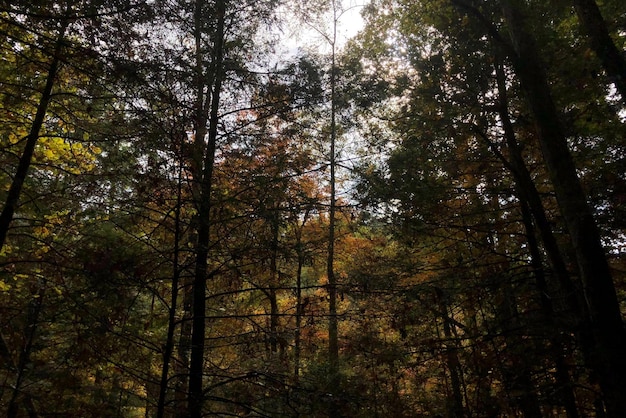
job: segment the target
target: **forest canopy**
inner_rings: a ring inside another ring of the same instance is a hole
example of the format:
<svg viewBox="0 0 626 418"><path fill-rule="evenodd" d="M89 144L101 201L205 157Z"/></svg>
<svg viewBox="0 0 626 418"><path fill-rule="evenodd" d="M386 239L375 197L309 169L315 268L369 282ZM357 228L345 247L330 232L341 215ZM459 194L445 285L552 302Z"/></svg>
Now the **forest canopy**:
<svg viewBox="0 0 626 418"><path fill-rule="evenodd" d="M626 417L626 113L626 4L619 0L371 0L363 4L338 0L86 0L44 1L0 0L0 411L9 418L63 417L486 417ZM358 10L364 27L347 41L344 37L347 16Z"/></svg>

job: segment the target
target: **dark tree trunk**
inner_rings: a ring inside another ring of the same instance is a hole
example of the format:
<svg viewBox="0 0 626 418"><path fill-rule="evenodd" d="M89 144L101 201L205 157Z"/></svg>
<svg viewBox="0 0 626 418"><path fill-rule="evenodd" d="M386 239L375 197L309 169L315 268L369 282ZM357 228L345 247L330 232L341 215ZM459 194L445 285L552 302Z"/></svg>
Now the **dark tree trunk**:
<svg viewBox="0 0 626 418"><path fill-rule="evenodd" d="M301 353L301 334L302 320L306 306L302 299L302 271L305 260L305 256L304 247L302 241L302 232L307 221L309 214L306 210L301 226L296 230L296 249L297 259L296 284L296 311L294 340L294 384L297 386L299 382L300 375Z"/></svg>
<svg viewBox="0 0 626 418"><path fill-rule="evenodd" d="M340 381L339 374L339 358L337 304L337 282L334 267L335 252L336 200L336 140L337 136L336 119L336 82L337 74L335 50L336 46L336 35L337 27L336 6L333 1L332 7L335 14L334 18L332 43L330 85L331 90L330 151L329 165L330 171L330 196L329 219L329 229L327 259L327 270L329 306L328 341L329 377L329 391L332 396L332 400L329 404L328 417L338 417L342 416L338 397Z"/></svg>
<svg viewBox="0 0 626 418"><path fill-rule="evenodd" d="M562 325L556 323L555 313L547 283L543 266L543 258L535 234L535 229L533 223L533 214L536 222L541 225L540 232L544 242L544 246L560 284L568 294L567 299L570 308L580 322L582 317L586 317L585 313L581 311L574 285L567 270L551 228L538 192L523 159L522 154L517 142L508 109L508 99L504 72L501 63L496 63L496 70L498 89L498 95L500 102L499 113L502 121L511 163L511 167L520 199L520 205L532 266L540 297L540 304L544 315L547 321L555 326L553 327L558 336L552 343L552 353L554 357L556 372L556 378L560 393L568 418L575 418L579 417L572 385L563 350ZM587 320L582 321L587 324Z"/></svg>
<svg viewBox="0 0 626 418"><path fill-rule="evenodd" d="M192 284L190 279L185 279L182 287L183 295L183 317L181 321L177 352L177 357L174 363L174 371L175 375L174 384L174 407L175 411L174 416L177 418L187 418L186 400L188 392L189 373L189 369L191 346L191 338L192 300L193 296L192 291Z"/></svg>
<svg viewBox="0 0 626 418"><path fill-rule="evenodd" d="M271 229L272 233L271 250L270 269L271 279L270 279L268 296L270 301L270 349L273 354L277 353L279 348L279 336L278 332L279 324L279 313L277 295L277 287L279 287L278 256L279 233L280 217L280 211L278 207L275 207L270 215L271 219ZM281 354L282 352L282 344L281 346Z"/></svg>
<svg viewBox="0 0 626 418"><path fill-rule="evenodd" d="M526 201L521 200L521 212L531 259L531 264L540 296L540 303L546 322L550 325L555 325L555 314L551 298L550 298L540 249L536 238L532 220L531 212ZM578 410L576 406L576 402L570 375L565 359L564 346L565 342L562 336L561 326L548 327L553 329L555 334L551 342L551 353L553 357L556 371L555 376L558 392L567 414L567 418L579 418Z"/></svg>
<svg viewBox="0 0 626 418"><path fill-rule="evenodd" d="M462 379L462 372L458 355L458 346L454 341L454 337L451 326L451 319L448 312L448 306L442 289L435 289L436 297L436 301L439 306L440 314L443 321L443 328L445 340L445 359L450 376L450 381L452 392L452 397L450 400L449 416L452 418L461 418L465 416L463 404Z"/></svg>
<svg viewBox="0 0 626 418"><path fill-rule="evenodd" d="M18 163L16 172L8 192L5 204L0 215L0 252L4 247L13 216L18 207L20 195L29 170L40 131L44 121L52 95L53 89L59 69L61 52L65 39L65 32L70 23L69 19L64 19L56 40L52 58L46 78L46 82L28 135L24 149ZM30 345L26 354L22 353L19 363L17 380L8 408L7 417L13 417L17 415L17 397L23 374L22 360L27 358L30 351ZM37 416L32 400L28 397L24 401L28 414L32 417ZM2 349L0 351L11 356L3 336L1 340Z"/></svg>
<svg viewBox="0 0 626 418"><path fill-rule="evenodd" d="M178 300L180 272L180 213L182 202L182 161L179 165L176 203L174 219L174 238L173 269L170 304L168 316L168 324L166 341L163 353L163 362L162 366L157 409L157 418L163 418L165 414L165 408L169 379L169 371L170 363L174 350L174 337L176 326L176 312L178 308Z"/></svg>
<svg viewBox="0 0 626 418"><path fill-rule="evenodd" d="M577 288L569 273L548 219L539 193L524 162L515 134L508 110L508 98L503 68L498 64L496 70L500 107L499 111L503 126L510 158L509 164L516 183L520 198L522 212L538 289L541 295L541 305L546 318L553 323L555 331L569 333L574 331L581 347L586 364L596 373L599 366L591 351L595 344L592 327L586 305L581 302L580 292ZM565 294L566 303L575 320L564 324L556 321L542 266L542 256L535 238L531 213L538 230L551 268ZM563 351L564 339L558 337L553 343L553 350L556 372L563 403L569 418L579 418L571 380Z"/></svg>
<svg viewBox="0 0 626 418"><path fill-rule="evenodd" d="M513 48L510 55L534 116L544 160L552 181L559 206L572 241L578 264L579 273L584 285L584 293L588 303L593 326L597 339L593 354L599 359L599 379L609 415L613 417L626 417L626 337L615 289L598 230L579 180L550 90L536 44L531 34L526 30L523 6L514 0L503 0L501 4L509 30Z"/></svg>
<svg viewBox="0 0 626 418"><path fill-rule="evenodd" d="M534 347L521 333L529 331L527 326L520 321L519 314L510 278L505 278L503 285L503 303L499 313L501 322L508 325L502 329L506 336L506 343L507 351L515 353L518 360L514 365L503 365L503 374L507 377L504 382L510 393L515 394L514 400L525 418L542 418L542 414L539 401L532 376L532 360L523 356L524 351L530 353L534 351Z"/></svg>
<svg viewBox="0 0 626 418"><path fill-rule="evenodd" d="M196 1L195 19L197 66L197 89L198 99L196 105L196 143L200 149L207 135L207 142L203 156L202 174L200 180L199 194L195 197L197 205L197 235L195 271L193 285L193 306L191 350L189 379L188 410L189 418L201 418L204 400L203 387L206 317L206 288L208 277L208 258L210 239L210 225L211 199L213 183L213 172L216 148L221 88L223 76L223 65L225 18L226 7L225 0L217 0L215 7L217 22L214 36L215 42L210 73L214 83L208 85L211 92L208 133L206 129L206 106L203 93L206 84L201 47L201 40L202 1Z"/></svg>
<svg viewBox="0 0 626 418"><path fill-rule="evenodd" d="M20 158L16 172L8 192L4 207L0 215L0 252L3 249L11 222L14 214L18 206L22 188L27 176L29 170L40 131L46 115L60 64L60 57L62 48L65 41L65 32L69 24L69 19L64 19L58 36L56 41L51 63L49 66L45 84L30 131L26 139L26 143L22 154Z"/></svg>
<svg viewBox="0 0 626 418"><path fill-rule="evenodd" d="M573 4L582 27L589 39L590 45L601 62L606 73L610 81L614 83L621 96L623 102L626 103L626 59L623 52L618 49L612 39L606 24L595 0L573 0Z"/></svg>
<svg viewBox="0 0 626 418"><path fill-rule="evenodd" d="M301 357L301 335L302 319L304 312L304 306L302 302L302 276L303 258L301 254L301 250L298 250L298 262L296 276L296 311L294 340L294 384L297 386L299 382Z"/></svg>
<svg viewBox="0 0 626 418"><path fill-rule="evenodd" d="M270 285L269 291L267 292L270 303L270 322L269 326L270 340L270 352L274 354L278 353L278 312L278 303L277 298L276 289L274 285Z"/></svg>
<svg viewBox="0 0 626 418"><path fill-rule="evenodd" d="M12 394L7 409L7 418L17 418L19 410L18 410L20 395L22 391L22 386L27 372L27 368L30 358L39 320L39 316L42 309L45 290L43 286L39 290L37 297L34 297L29 304L28 311L28 316L24 331L25 341L20 354L17 366L17 373L16 380L13 386ZM30 417L37 417L36 411L29 396L25 396L23 400L24 405Z"/></svg>

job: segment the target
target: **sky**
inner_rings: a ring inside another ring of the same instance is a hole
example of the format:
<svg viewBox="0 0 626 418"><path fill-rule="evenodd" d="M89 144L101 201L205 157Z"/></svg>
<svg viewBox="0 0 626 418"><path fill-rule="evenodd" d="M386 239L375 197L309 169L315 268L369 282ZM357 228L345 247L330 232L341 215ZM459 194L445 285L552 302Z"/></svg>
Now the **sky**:
<svg viewBox="0 0 626 418"><path fill-rule="evenodd" d="M298 22L285 31L285 36L283 40L286 49L294 54L300 49L312 49L318 52L330 52L330 44L320 32L319 28L312 24L302 23ZM351 0L342 2L344 11L338 18L337 35L337 47L340 48L363 27L363 21L360 14L364 4L366 4L367 0ZM333 16L329 14L323 21L326 26L326 30L322 33L331 34Z"/></svg>

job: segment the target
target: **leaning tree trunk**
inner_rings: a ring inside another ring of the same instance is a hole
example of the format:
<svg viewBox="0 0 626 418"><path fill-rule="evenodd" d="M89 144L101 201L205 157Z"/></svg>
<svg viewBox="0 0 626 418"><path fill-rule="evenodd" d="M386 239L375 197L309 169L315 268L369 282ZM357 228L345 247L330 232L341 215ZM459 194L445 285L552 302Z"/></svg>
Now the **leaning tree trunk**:
<svg viewBox="0 0 626 418"><path fill-rule="evenodd" d="M584 285L584 290L597 340L594 352L599 361L599 379L608 413L613 417L626 417L626 332L624 328L614 285L607 259L602 246L599 232L577 174L556 107L554 103L539 52L531 33L525 27L525 18L520 0L503 0L501 3L513 47L510 55L533 114L544 159L556 194L557 200L573 245L577 260L579 273Z"/></svg>
<svg viewBox="0 0 626 418"><path fill-rule="evenodd" d="M522 215L522 222L524 226L530 257L530 262L540 296L540 304L543 315L546 321L550 324L554 324L556 319L551 297L550 297L544 270L541 252L535 234L535 229L532 220L531 211L526 201L521 200L520 204L520 208ZM554 360L555 366L555 379L560 396L568 418L579 418L572 382L566 361L565 344L562 328L558 325L555 327L549 327L554 329L555 334L551 343L550 350Z"/></svg>
<svg viewBox="0 0 626 418"><path fill-rule="evenodd" d="M19 415L19 400L30 360L31 355L39 321L39 317L43 306L43 302L45 291L45 287L41 283L38 295L31 300L28 309L28 317L24 331L25 341L19 356L17 367L17 374L15 383L13 384L12 393L7 409L7 418L17 418ZM26 394L23 400L24 406L30 418L36 417L37 413L30 397Z"/></svg>
<svg viewBox="0 0 626 418"><path fill-rule="evenodd" d="M553 342L551 351L554 357L556 373L556 380L568 418L579 418L571 379L565 359L563 331L570 332L571 326L563 330L561 324L556 324L553 304L550 296L542 260L543 258L535 235L534 218L535 224L539 226L540 233L553 270L562 288L567 294L568 308L579 318L576 322L581 322L580 318L585 318L579 326L587 327L588 321L578 301L573 282L567 270L551 228L538 192L523 159L521 150L518 144L508 110L508 97L503 66L498 61L495 66L498 89L498 97L500 101L499 112L510 157L510 166L515 182L520 201L520 208L530 256L530 260L540 297L540 304L546 320L555 325L557 336ZM586 331L578 334L579 338L585 338L590 334ZM588 347L588 341L583 344Z"/></svg>
<svg viewBox="0 0 626 418"><path fill-rule="evenodd" d="M29 133L26 139L26 143L18 164L16 172L8 192L5 204L0 215L0 252L4 247L9 229L15 212L18 206L21 192L29 170L42 126L48 109L61 60L61 52L65 39L65 32L70 23L69 19L64 19L57 37L51 62L47 72L46 81ZM4 335L0 335L1 354L10 355ZM37 415L29 397L26 401L30 416ZM8 416L13 416L13 411L16 407L13 397L9 406ZM8 357L4 360L9 362L13 360ZM17 386L13 390L18 391Z"/></svg>
<svg viewBox="0 0 626 418"><path fill-rule="evenodd" d="M64 19L56 41L52 58L48 71L44 88L28 135L26 138L26 143L18 164L16 172L8 192L4 207L0 215L0 252L3 249L11 222L18 205L23 185L29 170L37 141L45 118L52 95L52 91L56 80L61 58L61 52L65 39L65 32L70 23L69 19Z"/></svg>
<svg viewBox="0 0 626 418"><path fill-rule="evenodd" d="M621 96L623 102L626 103L626 59L623 52L618 49L612 39L606 24L595 0L573 0L573 4L582 27L589 39L590 45L601 62L604 69L610 81L614 83Z"/></svg>

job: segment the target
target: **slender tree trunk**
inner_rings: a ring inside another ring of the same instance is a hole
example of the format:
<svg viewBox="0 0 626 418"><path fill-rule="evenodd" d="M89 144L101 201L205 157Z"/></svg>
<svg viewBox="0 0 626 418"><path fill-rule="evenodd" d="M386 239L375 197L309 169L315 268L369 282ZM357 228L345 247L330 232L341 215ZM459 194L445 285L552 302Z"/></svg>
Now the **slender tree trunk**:
<svg viewBox="0 0 626 418"><path fill-rule="evenodd" d="M174 402L175 418L187 418L186 399L188 391L190 355L191 350L192 312L193 297L192 290L192 283L190 279L185 279L182 287L183 293L183 316L180 326L180 333L178 343L177 358L174 363L175 369Z"/></svg>
<svg viewBox="0 0 626 418"><path fill-rule="evenodd" d="M509 167L517 184L521 199L527 202L537 225L550 264L561 286L566 293L569 307L578 317L587 316L579 301L576 287L570 276L556 239L554 235L539 193L533 181L530 173L524 161L520 147L517 141L515 132L508 109L508 98L504 70L501 63L496 63L496 73L500 106L498 110L503 126L505 138L510 157L509 161L503 160Z"/></svg>
<svg viewBox="0 0 626 418"><path fill-rule="evenodd" d="M278 247L279 241L280 209L278 204L270 214L272 234L271 243L270 270L270 276L269 289L267 293L270 301L270 348L271 366L282 373L282 361L284 353L284 344L282 344L279 333L280 325L280 316L278 302L278 290L280 287L280 278L278 268ZM279 415L283 415L282 403L275 406L273 413ZM281 391L285 388L279 383L275 381L275 389ZM286 390L283 396L287 401L289 396Z"/></svg>
<svg viewBox="0 0 626 418"><path fill-rule="evenodd" d="M614 83L621 96L623 102L626 103L626 59L623 52L617 48L611 37L605 21L601 13L595 0L572 0L573 4L577 14L580 24L587 35L589 39L591 47L601 62L608 76L610 81Z"/></svg>
<svg viewBox="0 0 626 418"><path fill-rule="evenodd" d="M531 212L526 201L521 200L521 212L531 259L531 263L540 296L540 304L545 318L548 323L554 325L555 317L552 301L550 297L544 270L541 253L535 234L533 225ZM578 418L579 416L571 379L565 359L564 346L565 342L562 336L562 332L559 326L552 327L556 334L552 338L550 350L554 359L555 364L557 388L566 411L568 418Z"/></svg>
<svg viewBox="0 0 626 418"><path fill-rule="evenodd" d="M271 278L270 279L268 296L270 301L270 349L273 354L278 353L279 347L279 338L278 334L279 322L279 315L276 286L279 286L279 280L278 267L277 263L278 259L279 221L280 218L279 207L273 209L273 213L270 214L271 220L272 239L271 244L270 271Z"/></svg>
<svg viewBox="0 0 626 418"><path fill-rule="evenodd" d="M176 326L176 312L178 308L178 300L180 272L179 262L180 254L180 213L182 202L182 161L178 169L178 178L176 204L174 215L174 240L173 265L173 273L171 287L171 294L168 318L168 325L166 341L164 349L157 409L157 418L163 418L165 414L165 407L169 378L169 368L174 349L174 337Z"/></svg>
<svg viewBox="0 0 626 418"><path fill-rule="evenodd" d="M302 271L305 259L304 247L302 241L302 232L307 221L309 214L307 209L304 215L301 226L297 229L296 234L297 271L296 272L296 315L295 319L296 323L294 338L294 385L299 385L301 357L301 334L302 320L304 313L305 305L302 300Z"/></svg>
<svg viewBox="0 0 626 418"><path fill-rule="evenodd" d="M338 397L340 381L339 376L338 320L337 315L337 283L334 268L335 249L336 201L336 140L337 134L336 129L336 80L337 72L335 56L337 23L336 4L332 2L334 16L331 61L331 75L330 80L331 94L330 159L330 196L329 219L329 229L327 259L327 270L329 301L329 315L328 332L329 344L328 348L329 364L329 378L330 392L333 396L329 406L328 417L340 417Z"/></svg>
<svg viewBox="0 0 626 418"><path fill-rule="evenodd" d="M270 322L269 326L270 336L270 353L273 355L278 353L278 306L276 290L274 286L270 285L269 291L267 292L270 303Z"/></svg>
<svg viewBox="0 0 626 418"><path fill-rule="evenodd" d="M530 340L524 338L524 334L532 331L521 321L514 292L510 277L505 277L501 286L503 301L497 311L503 334L506 336L506 351L511 353L517 359L513 365L504 363L501 367L505 378L504 384L513 400L522 413L524 418L541 418L542 416L539 400L532 376L532 358L525 357L524 353L534 351L535 347Z"/></svg>
<svg viewBox="0 0 626 418"><path fill-rule="evenodd" d="M596 224L579 180L550 90L536 44L531 34L526 29L522 6L518 0L502 0L501 4L509 30L515 53L511 57L534 116L544 159L553 184L561 212L572 241L578 264L579 273L585 288L585 296L588 304L597 341L594 351L600 362L599 379L608 413L612 417L626 417L626 335L612 278Z"/></svg>
<svg viewBox="0 0 626 418"><path fill-rule="evenodd" d="M541 252L535 234L535 230L533 226L531 211L526 201L521 200L522 221L524 226L531 260L530 260L538 290L540 294L540 305L546 321L550 324L554 325L555 321L555 314L553 304L549 294ZM568 418L579 418L572 382L565 359L564 347L565 343L562 332L559 326L551 327L556 334L550 343L550 351L554 359L556 372L555 377L559 394L566 411Z"/></svg>
<svg viewBox="0 0 626 418"><path fill-rule="evenodd" d="M19 400L24 379L27 371L26 368L29 362L35 336L37 329L40 313L42 309L45 290L42 284L37 296L33 298L29 304L28 311L28 316L24 330L25 342L20 353L18 363L16 380L13 386L12 394L7 409L7 418L16 418L18 415ZM27 395L24 399L24 404L30 417L37 416L35 409L31 408L32 402Z"/></svg>
<svg viewBox="0 0 626 418"><path fill-rule="evenodd" d="M476 384L474 389L473 402L473 409L481 414L477 416L492 417L498 417L500 409L498 404L493 402L491 391L490 371L488 365L490 361L485 358L487 355L481 346L485 346L488 344L477 339L477 343L469 347L470 352L469 361L472 369L476 377ZM473 299L466 299L464 305L464 315L467 320L466 322L468 335L479 335L483 332L478 323L477 316L482 308L479 306L480 302Z"/></svg>
<svg viewBox="0 0 626 418"><path fill-rule="evenodd" d="M26 143L18 164L16 172L8 192L4 207L0 215L0 252L3 249L11 222L14 214L18 206L21 193L33 156L35 148L48 108L60 63L61 50L65 41L65 34L66 30L69 25L69 19L64 19L56 41L52 58L46 78L46 82L31 127L30 131L26 139Z"/></svg>
<svg viewBox="0 0 626 418"><path fill-rule="evenodd" d="M449 401L451 402L449 417L454 418L461 418L465 416L463 403L461 371L459 358L457 353L458 347L454 340L454 336L451 327L451 319L448 312L448 305L445 299L445 295L441 289L436 288L436 301L439 306L440 311L440 315L443 321L443 326L444 336L446 340L445 345L445 358L450 377L450 381L452 392L452 397Z"/></svg>
<svg viewBox="0 0 626 418"><path fill-rule="evenodd" d="M4 359L5 366L10 370L19 370L19 367L12 355L8 347L4 334L0 332L0 357ZM24 396L23 401L24 407L28 414L30 418L36 418L38 415L33 401L30 396ZM3 393L3 387L0 391L0 395L4 394Z"/></svg>
<svg viewBox="0 0 626 418"><path fill-rule="evenodd" d="M294 383L297 387L299 383L301 356L301 335L302 319L304 308L302 301L302 277L303 257L299 248L298 253L298 262L296 276L296 309L294 341Z"/></svg>
<svg viewBox="0 0 626 418"><path fill-rule="evenodd" d="M206 321L206 288L208 276L208 256L210 240L210 225L211 199L213 183L213 171L215 159L221 88L222 83L224 44L225 18L226 7L225 0L218 0L215 5L217 17L217 21L211 75L214 81L209 87L212 91L210 100L209 127L207 133L206 128L205 106L202 92L205 86L203 71L200 72L197 88L200 99L197 104L196 143L204 143L205 131L208 135L206 149L204 154L200 190L198 199L196 259L193 292L192 344L191 351L189 381L188 408L190 418L201 418L204 398L203 389L204 350ZM202 69L203 58L200 50L201 40L200 22L202 18L201 7L203 2L198 0L196 4L196 43L198 59L197 66Z"/></svg>

